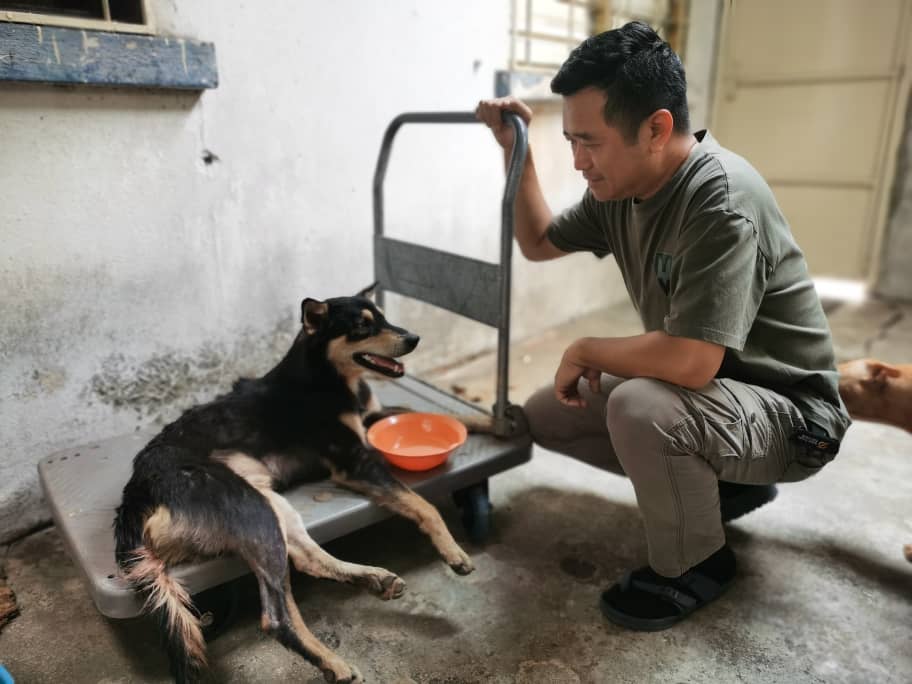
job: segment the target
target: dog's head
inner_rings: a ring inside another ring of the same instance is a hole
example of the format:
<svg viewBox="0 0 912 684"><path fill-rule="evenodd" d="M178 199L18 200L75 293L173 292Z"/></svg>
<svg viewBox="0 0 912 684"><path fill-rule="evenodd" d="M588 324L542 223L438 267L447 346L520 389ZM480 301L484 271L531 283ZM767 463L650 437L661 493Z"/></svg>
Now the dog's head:
<svg viewBox="0 0 912 684"><path fill-rule="evenodd" d="M309 298L303 300L301 306L302 331L312 348L319 348L340 374L347 379L356 378L368 370L383 376L396 378L404 375L404 367L398 358L414 350L419 341L419 337L402 328L390 324L371 298L374 285L351 297L332 298L322 301Z"/></svg>

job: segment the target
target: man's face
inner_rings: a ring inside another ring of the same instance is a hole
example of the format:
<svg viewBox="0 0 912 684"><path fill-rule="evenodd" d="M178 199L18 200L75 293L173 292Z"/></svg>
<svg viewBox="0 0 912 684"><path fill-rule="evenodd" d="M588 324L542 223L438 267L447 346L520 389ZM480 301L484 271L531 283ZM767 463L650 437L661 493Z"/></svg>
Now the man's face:
<svg viewBox="0 0 912 684"><path fill-rule="evenodd" d="M603 116L606 97L602 91L589 87L563 98L563 125L565 138L571 143L575 169L581 171L593 196L599 201L614 200L641 196L637 193L649 182L651 170L648 165L647 145L638 140L632 144L627 142L619 129L606 123Z"/></svg>

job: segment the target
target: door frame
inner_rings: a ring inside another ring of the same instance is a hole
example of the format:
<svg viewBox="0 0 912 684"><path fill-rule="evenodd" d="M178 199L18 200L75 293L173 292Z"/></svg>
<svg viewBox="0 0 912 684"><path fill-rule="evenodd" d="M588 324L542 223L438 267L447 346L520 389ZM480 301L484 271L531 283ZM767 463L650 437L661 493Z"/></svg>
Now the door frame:
<svg viewBox="0 0 912 684"><path fill-rule="evenodd" d="M901 0L900 20L897 24L892 65L886 79L889 83L884 121L876 143L878 147L876 169L871 179L872 197L866 212L866 227L874 227L867 245L867 252L864 256L865 274L863 281L867 290L873 291L876 286L882 259L890 200L895 182L896 167L904 140L907 107L912 106L909 99L912 82L912 0ZM723 2L717 45L715 79L709 123L717 121L727 95L737 88L739 82L733 60L727 58L731 54L732 32L732 15L736 1ZM828 81L870 79L884 80L883 74L848 74L843 77L829 75L816 79ZM783 76L780 81L785 84L805 81L813 77L809 74L797 72L793 77ZM912 127L907 133L912 137Z"/></svg>

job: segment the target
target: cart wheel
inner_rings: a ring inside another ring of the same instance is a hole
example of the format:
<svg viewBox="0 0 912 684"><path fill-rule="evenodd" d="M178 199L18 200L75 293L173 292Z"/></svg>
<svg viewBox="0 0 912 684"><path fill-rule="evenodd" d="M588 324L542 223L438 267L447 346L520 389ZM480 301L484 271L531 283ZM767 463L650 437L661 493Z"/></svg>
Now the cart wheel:
<svg viewBox="0 0 912 684"><path fill-rule="evenodd" d="M453 493L456 503L462 510L462 521L471 541L478 544L484 543L487 539L490 531L492 506L489 499L488 488L488 480L481 482Z"/></svg>
<svg viewBox="0 0 912 684"><path fill-rule="evenodd" d="M204 638L208 641L213 640L223 633L233 622L237 611L239 600L239 590L236 582L230 581L195 594L192 598L194 607L198 614Z"/></svg>

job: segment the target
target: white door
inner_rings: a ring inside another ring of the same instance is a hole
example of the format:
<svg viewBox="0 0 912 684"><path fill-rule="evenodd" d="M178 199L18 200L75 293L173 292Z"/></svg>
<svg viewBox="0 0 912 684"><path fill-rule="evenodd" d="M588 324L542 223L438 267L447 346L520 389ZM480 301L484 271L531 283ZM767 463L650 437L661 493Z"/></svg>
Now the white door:
<svg viewBox="0 0 912 684"><path fill-rule="evenodd" d="M768 181L804 252L815 276L871 280L875 270L908 90L909 33L912 4L909 0L735 0L725 3L712 131L722 145L747 158Z"/></svg>

